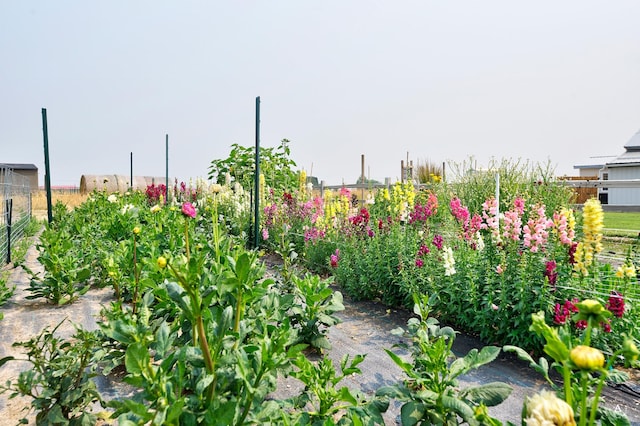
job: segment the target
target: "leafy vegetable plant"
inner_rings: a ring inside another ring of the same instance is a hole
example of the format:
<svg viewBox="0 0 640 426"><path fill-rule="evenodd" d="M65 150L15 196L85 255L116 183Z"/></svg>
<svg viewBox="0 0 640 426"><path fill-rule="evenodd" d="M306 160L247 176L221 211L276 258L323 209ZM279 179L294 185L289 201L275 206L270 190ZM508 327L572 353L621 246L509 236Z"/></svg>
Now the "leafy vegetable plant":
<svg viewBox="0 0 640 426"><path fill-rule="evenodd" d="M384 349L395 363L403 370L407 377L402 383L381 388L377 391L378 395L397 399L403 402L401 413L402 426L410 426L420 424L439 424L454 425L463 423L476 424L500 424L488 415L485 407L499 405L510 395L512 388L505 383L495 382L464 388L459 387L458 377L492 361L499 355L500 348L488 346L479 350L473 349L463 357L457 359L451 349L455 338L455 331L449 327L440 327L437 320L429 317L429 301L427 296L414 296L414 313L419 317L409 319L407 330L397 329L395 333L409 338L411 342L395 345L409 351L413 362L408 362L390 350Z"/></svg>

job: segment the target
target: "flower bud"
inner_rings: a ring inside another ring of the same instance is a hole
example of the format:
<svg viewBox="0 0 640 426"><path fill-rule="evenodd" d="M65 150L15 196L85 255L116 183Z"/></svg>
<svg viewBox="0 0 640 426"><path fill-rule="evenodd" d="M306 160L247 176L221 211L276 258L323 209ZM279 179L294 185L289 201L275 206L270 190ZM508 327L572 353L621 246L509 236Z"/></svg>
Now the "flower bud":
<svg viewBox="0 0 640 426"><path fill-rule="evenodd" d="M575 305L578 307L580 313L586 314L597 315L601 313L604 309L604 308L599 301L591 299L587 299Z"/></svg>
<svg viewBox="0 0 640 426"><path fill-rule="evenodd" d="M632 339L628 337L624 339L622 350L624 356L627 361L634 361L638 359L640 352Z"/></svg>
<svg viewBox="0 0 640 426"><path fill-rule="evenodd" d="M578 368L586 370L592 370L602 368L604 365L605 359L603 354L600 350L584 345L578 345L570 351L570 359Z"/></svg>
<svg viewBox="0 0 640 426"><path fill-rule="evenodd" d="M160 269L164 269L167 265L167 260L164 256L160 256L157 260L157 264Z"/></svg>
<svg viewBox="0 0 640 426"><path fill-rule="evenodd" d="M133 228L133 232L135 235L139 235L141 231L140 227L138 226L137 226Z"/></svg>

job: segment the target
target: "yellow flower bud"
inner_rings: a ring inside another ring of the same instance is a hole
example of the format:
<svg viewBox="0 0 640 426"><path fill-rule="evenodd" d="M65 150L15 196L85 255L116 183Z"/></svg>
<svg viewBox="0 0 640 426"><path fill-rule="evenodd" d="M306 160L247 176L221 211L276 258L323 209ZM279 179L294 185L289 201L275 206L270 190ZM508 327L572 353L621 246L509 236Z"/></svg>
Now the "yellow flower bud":
<svg viewBox="0 0 640 426"><path fill-rule="evenodd" d="M141 231L140 227L138 226L137 226L133 228L133 232L135 235L139 235Z"/></svg>
<svg viewBox="0 0 640 426"><path fill-rule="evenodd" d="M587 299L577 304L578 309L585 314L592 314L596 315L601 313L604 309L600 302L596 300L591 299Z"/></svg>
<svg viewBox="0 0 640 426"><path fill-rule="evenodd" d="M602 368L604 365L605 359L603 354L600 350L584 345L579 345L572 349L570 353L570 359L578 368L586 370L592 370Z"/></svg>
<svg viewBox="0 0 640 426"><path fill-rule="evenodd" d="M164 269L167 265L167 260L164 256L160 256L157 260L157 264L160 269Z"/></svg>

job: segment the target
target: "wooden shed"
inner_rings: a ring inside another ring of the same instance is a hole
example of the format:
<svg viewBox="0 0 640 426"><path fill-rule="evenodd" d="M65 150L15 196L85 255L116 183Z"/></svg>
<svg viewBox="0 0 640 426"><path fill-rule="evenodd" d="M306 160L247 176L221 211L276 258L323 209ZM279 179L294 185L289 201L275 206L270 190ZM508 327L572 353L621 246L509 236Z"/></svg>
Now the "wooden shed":
<svg viewBox="0 0 640 426"><path fill-rule="evenodd" d="M38 168L34 164L12 163L0 163L0 168L11 169L13 173L22 176L28 180L32 191L37 191L39 187L38 172Z"/></svg>

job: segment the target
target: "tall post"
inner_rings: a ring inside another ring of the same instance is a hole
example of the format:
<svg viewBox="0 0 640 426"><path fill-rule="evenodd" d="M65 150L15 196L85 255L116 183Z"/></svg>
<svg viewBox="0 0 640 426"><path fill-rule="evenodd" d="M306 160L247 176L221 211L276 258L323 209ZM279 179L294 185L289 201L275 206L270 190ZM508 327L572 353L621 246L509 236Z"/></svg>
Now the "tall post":
<svg viewBox="0 0 640 426"><path fill-rule="evenodd" d="M365 198L365 155L361 153L361 183L362 187L361 192L361 196L362 204L364 204Z"/></svg>
<svg viewBox="0 0 640 426"><path fill-rule="evenodd" d="M6 218L7 241L7 248L6 263L9 264L11 263L11 247L12 225L12 203L14 199L10 198L5 200L7 219Z"/></svg>
<svg viewBox="0 0 640 426"><path fill-rule="evenodd" d="M169 202L168 201L168 197L169 177L169 142L168 135L167 133L165 138L166 152L166 159L165 180L165 203Z"/></svg>
<svg viewBox="0 0 640 426"><path fill-rule="evenodd" d="M133 152L130 152L130 177L129 188L132 192L133 188Z"/></svg>
<svg viewBox="0 0 640 426"><path fill-rule="evenodd" d="M47 199L47 212L48 222L51 223L53 219L52 216L52 201L51 192L50 171L49 154L48 137L47 116L46 112L46 108L42 108L43 135L44 143L45 170L45 187Z"/></svg>
<svg viewBox="0 0 640 426"><path fill-rule="evenodd" d="M256 250L259 246L259 229L260 219L259 215L260 201L260 193L259 189L260 183L260 99L259 95L256 99L256 120L255 124L256 128L255 133L255 163L254 186L254 222L253 226L254 238L254 247Z"/></svg>

